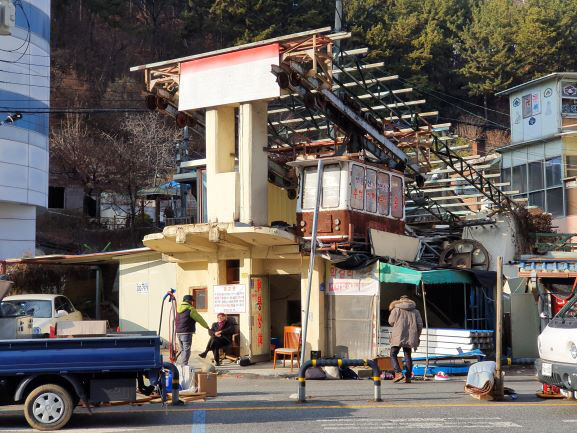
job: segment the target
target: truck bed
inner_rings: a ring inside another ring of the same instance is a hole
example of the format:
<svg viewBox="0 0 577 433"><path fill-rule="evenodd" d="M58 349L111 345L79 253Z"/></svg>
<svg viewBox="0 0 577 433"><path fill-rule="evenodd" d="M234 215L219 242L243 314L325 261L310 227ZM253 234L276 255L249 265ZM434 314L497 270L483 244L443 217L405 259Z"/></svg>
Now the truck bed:
<svg viewBox="0 0 577 433"><path fill-rule="evenodd" d="M24 375L54 373L63 374L74 373L114 372L129 371L143 371L162 368L162 359L160 353L160 338L156 336L115 336L76 338L55 338L0 340L0 376Z"/></svg>

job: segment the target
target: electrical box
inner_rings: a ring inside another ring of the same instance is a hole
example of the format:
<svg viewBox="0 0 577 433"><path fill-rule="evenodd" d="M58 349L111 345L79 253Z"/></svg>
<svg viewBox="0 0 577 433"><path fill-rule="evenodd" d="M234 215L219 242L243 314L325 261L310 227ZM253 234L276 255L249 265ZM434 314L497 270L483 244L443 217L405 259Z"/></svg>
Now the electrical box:
<svg viewBox="0 0 577 433"><path fill-rule="evenodd" d="M12 35L12 30L15 26L16 10L13 0L0 0L0 35Z"/></svg>

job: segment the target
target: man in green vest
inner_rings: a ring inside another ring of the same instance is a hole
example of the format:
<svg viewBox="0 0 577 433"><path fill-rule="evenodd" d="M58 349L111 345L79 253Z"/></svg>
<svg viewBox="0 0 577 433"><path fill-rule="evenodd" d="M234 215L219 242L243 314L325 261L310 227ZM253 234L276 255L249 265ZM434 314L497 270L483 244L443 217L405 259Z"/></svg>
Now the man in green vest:
<svg viewBox="0 0 577 433"><path fill-rule="evenodd" d="M203 318L194 307L194 300L192 295L185 295L182 302L177 310L176 319L176 331L181 350L180 354L177 360L177 364L183 365L187 365L190 357L192 337L196 330L196 324L197 322L206 329L210 328Z"/></svg>

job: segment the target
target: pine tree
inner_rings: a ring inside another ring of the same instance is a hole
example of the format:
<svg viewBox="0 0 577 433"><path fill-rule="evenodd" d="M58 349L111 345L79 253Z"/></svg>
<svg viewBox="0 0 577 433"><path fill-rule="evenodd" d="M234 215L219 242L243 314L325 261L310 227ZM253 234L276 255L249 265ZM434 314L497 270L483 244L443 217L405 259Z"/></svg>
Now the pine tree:
<svg viewBox="0 0 577 433"><path fill-rule="evenodd" d="M459 51L464 63L460 71L469 93L486 98L507 87L512 83L515 76L516 60L514 38L514 32L518 22L519 7L509 0L486 0L473 7L472 20L462 33Z"/></svg>

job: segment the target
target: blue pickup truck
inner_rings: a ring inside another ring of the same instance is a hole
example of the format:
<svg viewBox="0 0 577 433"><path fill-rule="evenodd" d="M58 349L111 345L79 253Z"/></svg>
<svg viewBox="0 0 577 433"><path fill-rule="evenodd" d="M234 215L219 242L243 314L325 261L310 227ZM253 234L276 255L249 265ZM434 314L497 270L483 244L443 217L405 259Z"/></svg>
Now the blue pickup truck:
<svg viewBox="0 0 577 433"><path fill-rule="evenodd" d="M164 398L164 368L170 369L173 373L173 404L178 404L178 372L172 364L163 362L160 351L160 338L155 335L131 335L115 334L103 337L71 338L39 338L0 340L0 405L24 404L24 416L31 427L43 431L58 430L68 423L76 406L81 402L89 409L99 403L114 401L136 401L136 390L149 396L157 387Z"/></svg>

